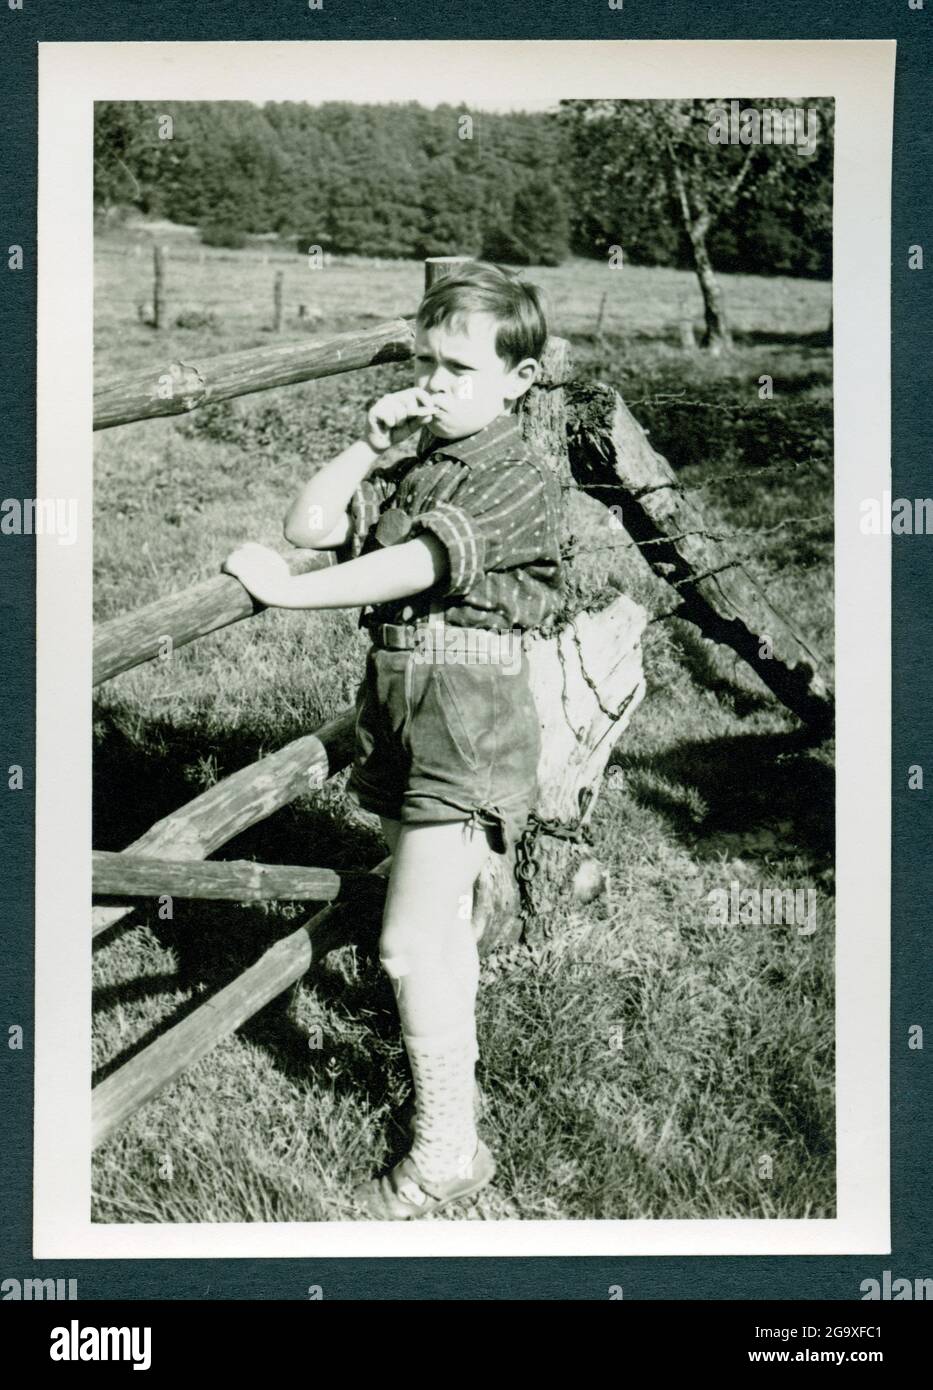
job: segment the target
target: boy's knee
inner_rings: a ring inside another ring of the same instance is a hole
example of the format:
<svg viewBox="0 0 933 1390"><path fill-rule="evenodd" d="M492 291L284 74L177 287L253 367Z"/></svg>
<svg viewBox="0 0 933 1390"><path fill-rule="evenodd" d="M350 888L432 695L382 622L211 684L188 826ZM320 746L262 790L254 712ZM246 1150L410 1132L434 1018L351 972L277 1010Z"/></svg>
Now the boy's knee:
<svg viewBox="0 0 933 1390"><path fill-rule="evenodd" d="M452 948L451 933L445 933L436 921L430 923L430 930L417 930L410 921L393 924L388 930L384 927L379 940L379 956L380 964L395 984L414 971L421 972L438 970L443 971Z"/></svg>
<svg viewBox="0 0 933 1390"><path fill-rule="evenodd" d="M390 946L380 945L379 962L388 977L399 1004L414 977L415 988L423 987L428 980L440 981L446 974L445 962L433 944L427 948L417 942L407 946L401 942L396 942Z"/></svg>
<svg viewBox="0 0 933 1390"><path fill-rule="evenodd" d="M385 954L380 950L379 960L382 967L396 988L400 981L410 974L412 966L411 958L402 952L397 952L393 954Z"/></svg>

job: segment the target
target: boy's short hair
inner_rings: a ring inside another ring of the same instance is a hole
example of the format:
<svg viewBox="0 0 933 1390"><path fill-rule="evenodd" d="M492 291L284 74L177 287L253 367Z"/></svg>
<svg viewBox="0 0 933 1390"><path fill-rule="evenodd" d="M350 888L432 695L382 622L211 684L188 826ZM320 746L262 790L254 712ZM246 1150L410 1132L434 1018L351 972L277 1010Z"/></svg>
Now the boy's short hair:
<svg viewBox="0 0 933 1390"><path fill-rule="evenodd" d="M495 346L497 354L510 369L526 357L541 359L549 333L538 287L495 265L481 262L470 262L455 272L438 280L425 292L416 315L416 324L426 331L446 323L456 328L467 313L484 312L492 315L497 323Z"/></svg>

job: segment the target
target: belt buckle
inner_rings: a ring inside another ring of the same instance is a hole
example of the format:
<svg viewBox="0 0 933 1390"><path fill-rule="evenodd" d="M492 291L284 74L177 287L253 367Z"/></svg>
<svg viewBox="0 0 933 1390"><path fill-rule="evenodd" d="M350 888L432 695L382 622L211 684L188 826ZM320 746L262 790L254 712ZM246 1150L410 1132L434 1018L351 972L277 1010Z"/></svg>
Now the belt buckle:
<svg viewBox="0 0 933 1390"><path fill-rule="evenodd" d="M405 624L387 623L379 624L380 644L391 650L405 650L412 645L409 639L410 635Z"/></svg>

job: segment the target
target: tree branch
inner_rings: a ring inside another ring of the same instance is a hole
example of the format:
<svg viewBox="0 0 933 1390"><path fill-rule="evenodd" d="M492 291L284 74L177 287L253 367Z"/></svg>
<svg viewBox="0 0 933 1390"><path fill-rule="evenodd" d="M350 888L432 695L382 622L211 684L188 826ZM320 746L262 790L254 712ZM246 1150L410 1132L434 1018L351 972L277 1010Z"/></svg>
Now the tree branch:
<svg viewBox="0 0 933 1390"><path fill-rule="evenodd" d="M730 208L734 203L749 171L757 150L754 145L749 145L745 159L737 175L730 183L721 204L723 210Z"/></svg>
<svg viewBox="0 0 933 1390"><path fill-rule="evenodd" d="M694 225L694 221L683 172L673 148L673 144L669 136L665 136L665 147L672 173L675 191L679 201L686 230L690 231Z"/></svg>

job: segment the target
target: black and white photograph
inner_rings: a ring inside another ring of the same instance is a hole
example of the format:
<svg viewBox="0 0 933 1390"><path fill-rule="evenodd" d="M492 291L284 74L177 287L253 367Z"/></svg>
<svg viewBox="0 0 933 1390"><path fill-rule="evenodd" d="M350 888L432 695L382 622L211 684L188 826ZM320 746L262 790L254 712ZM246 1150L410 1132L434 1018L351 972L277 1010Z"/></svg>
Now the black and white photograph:
<svg viewBox="0 0 933 1390"><path fill-rule="evenodd" d="M564 45L442 43L424 89L374 63L372 82L293 43L287 56L156 55L159 45L94 45L85 68L81 156L44 214L82 228L71 284L60 267L40 283L40 436L60 525L45 591L80 657L44 699L51 757L59 720L85 733L74 817L60 804L63 876L36 865L48 893L38 994L48 1095L62 1085L86 1122L67 1124L74 1179L50 1148L36 1225L51 1253L73 1236L75 1254L294 1253L293 1235L327 1253L782 1252L885 1247L887 1075L861 1060L886 1034L887 750L866 745L886 698L884 479L886 284L865 193L889 179L890 65L883 44L863 72L817 45L688 45L670 65L563 51ZM67 880L92 897L70 901L71 954L53 965L53 903ZM59 169L79 135L47 116L43 147ZM57 1121L37 1081L37 1160ZM60 461L65 418L87 461L70 475ZM550 50L501 56L481 78L474 49ZM61 419L50 368L68 355Z"/></svg>

